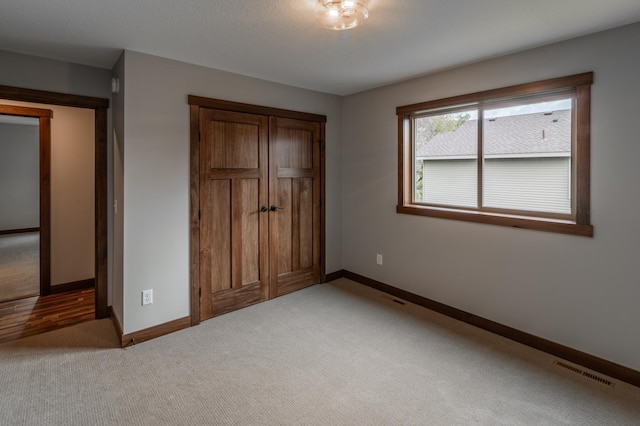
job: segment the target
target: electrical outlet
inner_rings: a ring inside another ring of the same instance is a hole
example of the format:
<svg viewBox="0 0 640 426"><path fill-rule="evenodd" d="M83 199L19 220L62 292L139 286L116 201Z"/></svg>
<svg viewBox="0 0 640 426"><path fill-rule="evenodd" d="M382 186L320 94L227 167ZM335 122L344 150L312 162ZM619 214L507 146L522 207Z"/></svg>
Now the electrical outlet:
<svg viewBox="0 0 640 426"><path fill-rule="evenodd" d="M383 265L383 256L381 254L377 254L376 261L377 265Z"/></svg>
<svg viewBox="0 0 640 426"><path fill-rule="evenodd" d="M142 291L142 303L143 307L145 305L152 304L153 302L153 290L151 289L147 290Z"/></svg>

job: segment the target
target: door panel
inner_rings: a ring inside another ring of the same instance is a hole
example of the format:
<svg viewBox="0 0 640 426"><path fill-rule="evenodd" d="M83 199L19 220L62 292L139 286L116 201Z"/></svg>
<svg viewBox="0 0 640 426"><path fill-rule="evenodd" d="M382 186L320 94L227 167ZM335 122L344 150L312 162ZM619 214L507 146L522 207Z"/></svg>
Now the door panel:
<svg viewBox="0 0 640 426"><path fill-rule="evenodd" d="M277 240L277 245L274 249L277 267L276 271L283 273L292 271L292 210L291 193L292 179L280 179L278 189L276 205L281 209L271 213L274 216L276 236L272 232L272 238Z"/></svg>
<svg viewBox="0 0 640 426"><path fill-rule="evenodd" d="M211 164L213 168L259 168L259 144L256 143L259 137L258 133L260 129L256 124L233 123L217 121L209 121L212 147L210 152L211 156Z"/></svg>
<svg viewBox="0 0 640 426"><path fill-rule="evenodd" d="M299 168L313 169L313 141L314 133L312 129L300 129L294 128L280 127L276 129L277 137L282 143L278 143L276 149L276 158L278 158L278 166L282 168ZM281 122L286 121L292 122L295 120L278 119L274 119Z"/></svg>
<svg viewBox="0 0 640 426"><path fill-rule="evenodd" d="M209 255L205 257L205 263L210 271L211 292L216 292L232 288L231 273L231 219L230 215L231 207L231 198L230 194L231 180L214 180L210 182L210 190L205 199L206 204L203 206L203 210L210 212L205 218L205 223L210 221L210 225L205 228L204 235L215 235L216 239L215 244L210 244Z"/></svg>
<svg viewBox="0 0 640 426"><path fill-rule="evenodd" d="M297 212L300 234L299 245L299 268L308 268L313 267L313 227L313 218L314 214L313 205L313 179L302 178L298 180L299 189L299 199Z"/></svg>
<svg viewBox="0 0 640 426"><path fill-rule="evenodd" d="M320 124L316 122L272 117L270 133L270 205L277 206L276 210L270 212L271 279L270 290L271 298L320 282L321 273L320 234L320 177Z"/></svg>
<svg viewBox="0 0 640 426"><path fill-rule="evenodd" d="M260 280L260 235L259 216L261 212L255 208L260 205L259 194L259 179L246 179L241 182L242 188L242 231L242 276L241 285L256 283Z"/></svg>
<svg viewBox="0 0 640 426"><path fill-rule="evenodd" d="M200 109L200 212L201 216L200 249L200 320L205 319L267 299L269 282L268 271L268 212L260 212L260 207L268 205L268 121L266 117L256 115L205 109Z"/></svg>

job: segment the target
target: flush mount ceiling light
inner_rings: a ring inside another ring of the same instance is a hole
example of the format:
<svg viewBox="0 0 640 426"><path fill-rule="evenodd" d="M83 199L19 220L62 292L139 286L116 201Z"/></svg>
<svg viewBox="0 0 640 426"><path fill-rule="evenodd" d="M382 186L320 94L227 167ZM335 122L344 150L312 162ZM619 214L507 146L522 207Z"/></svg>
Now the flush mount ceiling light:
<svg viewBox="0 0 640 426"><path fill-rule="evenodd" d="M368 0L318 0L317 12L316 13L318 21L323 27L333 30L345 30L350 29L362 24L368 17L368 11L367 6Z"/></svg>

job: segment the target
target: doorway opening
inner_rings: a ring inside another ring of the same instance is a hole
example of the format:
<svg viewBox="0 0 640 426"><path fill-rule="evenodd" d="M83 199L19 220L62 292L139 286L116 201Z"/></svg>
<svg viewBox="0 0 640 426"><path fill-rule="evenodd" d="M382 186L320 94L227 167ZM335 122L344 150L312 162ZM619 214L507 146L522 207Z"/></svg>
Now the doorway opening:
<svg viewBox="0 0 640 426"><path fill-rule="evenodd" d="M94 133L95 137L94 156L95 165L94 170L95 179L94 184L94 242L95 246L94 257L95 281L95 319L105 318L109 316L108 307L107 258L107 111L109 107L109 99L99 98L4 86L0 86L0 99L79 108L90 109L94 111ZM45 245L43 240L41 246Z"/></svg>

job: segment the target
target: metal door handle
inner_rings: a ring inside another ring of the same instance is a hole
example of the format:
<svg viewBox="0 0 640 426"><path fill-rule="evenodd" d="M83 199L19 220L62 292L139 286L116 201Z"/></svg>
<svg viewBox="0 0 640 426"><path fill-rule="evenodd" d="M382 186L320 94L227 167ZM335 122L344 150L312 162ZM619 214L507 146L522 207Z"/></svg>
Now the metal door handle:
<svg viewBox="0 0 640 426"><path fill-rule="evenodd" d="M263 205L262 207L261 205L260 212L267 212L268 210L268 208L267 207Z"/></svg>
<svg viewBox="0 0 640 426"><path fill-rule="evenodd" d="M284 208L283 207L279 207L274 205L271 205L270 208L271 211L274 212L278 210L284 210Z"/></svg>

